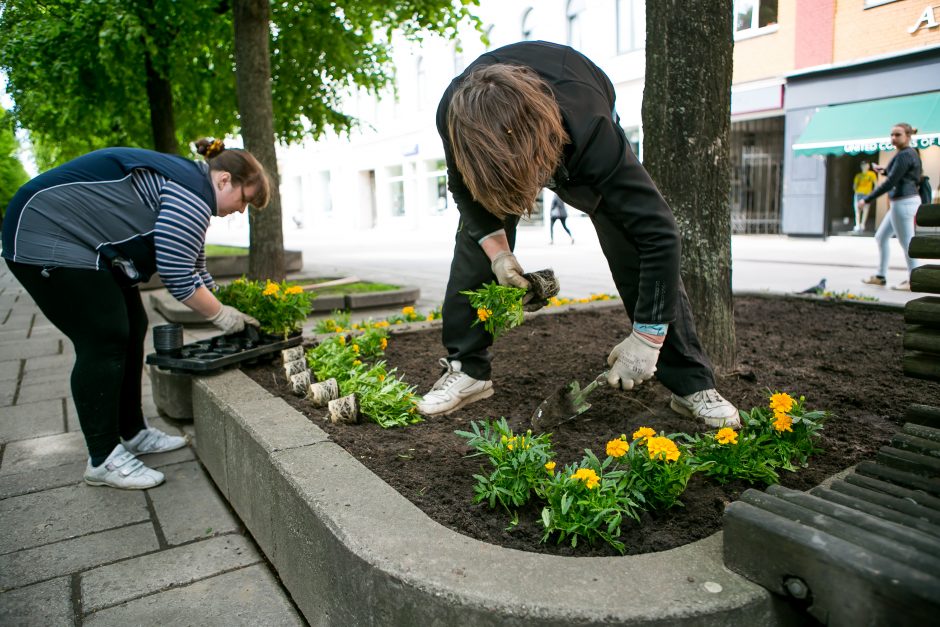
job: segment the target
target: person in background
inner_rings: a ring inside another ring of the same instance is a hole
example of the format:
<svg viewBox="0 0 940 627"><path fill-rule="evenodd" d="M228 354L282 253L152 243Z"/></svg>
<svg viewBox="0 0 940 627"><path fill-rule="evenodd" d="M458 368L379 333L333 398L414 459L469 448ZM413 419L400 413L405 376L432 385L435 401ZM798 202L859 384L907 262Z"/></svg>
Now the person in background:
<svg viewBox="0 0 940 627"><path fill-rule="evenodd" d="M519 217L530 212L542 187L548 187L569 204L590 215L620 295L632 323L625 339L610 350L608 385L628 391L655 375L672 392L671 407L712 427L739 426L739 411L715 390L714 374L697 336L691 310L679 275L680 236L671 210L632 151L615 112L615 91L609 78L586 57L569 47L545 42L522 42L485 53L451 82L440 103L436 122L444 144L450 189L461 215L443 308L443 343L449 355L440 362L445 371L417 407L426 416L444 415L493 394L489 348L493 339L481 326L471 326L477 314L463 293L496 278L501 285L530 288L513 250Z"/></svg>
<svg viewBox="0 0 940 627"><path fill-rule="evenodd" d="M2 232L2 257L45 316L72 341L76 352L70 387L89 454L83 480L90 485L143 490L163 483L164 474L145 465L137 456L179 449L187 444L186 438L167 434L146 424L140 402L145 338L148 322L137 285L157 272L173 297L206 317L225 334L234 333L257 321L232 307L223 305L213 296L214 282L206 270L204 244L210 218L245 211L249 203L260 209L268 204L270 183L260 163L246 150L226 150L222 141L199 140L196 150L207 159L198 163L182 157L133 148L110 148L94 151L41 174L20 188L9 204Z"/></svg>
<svg viewBox="0 0 940 627"><path fill-rule="evenodd" d="M859 202L861 198L872 192L877 182L877 175L871 169L871 164L864 160L860 165L860 172L855 175L853 182L853 206L855 217L855 225L853 229L854 232L864 232L868 217L871 203L863 203L860 207Z"/></svg>
<svg viewBox="0 0 940 627"><path fill-rule="evenodd" d="M572 234L566 223L568 216L564 201L556 194L553 199L550 211L550 244L554 244L554 225L556 221L560 221L562 228L568 233L572 246L575 242Z"/></svg>
<svg viewBox="0 0 940 627"><path fill-rule="evenodd" d="M872 166L880 174L886 174L887 178L871 192L856 201L856 207L861 209L864 204L868 204L887 192L889 199L889 209L876 232L875 237L879 251L879 266L876 274L862 280L867 285L885 286L890 254L889 246L892 235L896 235L901 246L908 266L908 278L891 289L902 290L910 290L909 274L922 263L910 257L908 250L915 228L915 215L921 203L918 188L922 173L922 164L916 149L910 146L911 138L917 131L909 123L897 123L891 130L890 141L898 151L885 168Z"/></svg>

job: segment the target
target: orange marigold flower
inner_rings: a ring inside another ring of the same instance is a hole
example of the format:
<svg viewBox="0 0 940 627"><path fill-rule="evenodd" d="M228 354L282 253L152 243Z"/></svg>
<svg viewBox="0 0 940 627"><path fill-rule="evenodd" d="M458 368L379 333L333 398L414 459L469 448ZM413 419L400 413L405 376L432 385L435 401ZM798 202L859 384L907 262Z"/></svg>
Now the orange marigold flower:
<svg viewBox="0 0 940 627"><path fill-rule="evenodd" d="M620 438L607 442L606 447L606 452L608 456L615 457L621 457L626 454L629 448L629 444Z"/></svg>
<svg viewBox="0 0 940 627"><path fill-rule="evenodd" d="M737 433L731 428L726 427L721 429L717 432L715 437L719 444L725 445L726 444L737 444Z"/></svg>
<svg viewBox="0 0 940 627"><path fill-rule="evenodd" d="M385 350L388 344L388 342L386 338L382 338L380 342L380 349Z"/></svg>
<svg viewBox="0 0 940 627"><path fill-rule="evenodd" d="M488 309L484 308L477 308L477 315L479 320L485 322L488 318L492 316L492 311Z"/></svg>
<svg viewBox="0 0 940 627"><path fill-rule="evenodd" d="M781 432L785 431L792 432L792 418L788 415L784 413L775 413L775 419L773 425L776 431Z"/></svg>
<svg viewBox="0 0 940 627"><path fill-rule="evenodd" d="M650 459L663 459L667 461L677 461L680 455L678 448L673 441L665 437L651 437L647 439L647 446L649 453Z"/></svg>
<svg viewBox="0 0 940 627"><path fill-rule="evenodd" d="M593 469L585 468L579 468L572 476L572 478L583 481L588 489L594 489L598 484L600 479Z"/></svg>
<svg viewBox="0 0 940 627"><path fill-rule="evenodd" d="M785 393L776 393L770 396L769 406L775 413L787 413L791 411L795 403L794 399L789 395Z"/></svg>
<svg viewBox="0 0 940 627"><path fill-rule="evenodd" d="M656 435L656 433L653 429L646 427L642 427L634 432L632 436L633 440L643 440Z"/></svg>
<svg viewBox="0 0 940 627"><path fill-rule="evenodd" d="M294 295L303 293L303 289L300 285L297 285L289 287L285 290L285 295Z"/></svg>

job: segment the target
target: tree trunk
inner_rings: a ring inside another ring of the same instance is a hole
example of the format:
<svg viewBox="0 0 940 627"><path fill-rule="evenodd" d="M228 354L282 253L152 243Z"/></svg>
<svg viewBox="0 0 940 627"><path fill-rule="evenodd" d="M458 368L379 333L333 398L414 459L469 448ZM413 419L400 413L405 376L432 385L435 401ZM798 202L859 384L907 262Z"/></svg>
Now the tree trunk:
<svg viewBox="0 0 940 627"><path fill-rule="evenodd" d="M642 107L644 164L674 212L683 240L681 272L691 303L701 341L718 371L732 370L735 363L735 339L731 285L730 167L729 154L730 104L733 42L732 0L662 0L647 4L646 78Z"/></svg>
<svg viewBox="0 0 940 627"><path fill-rule="evenodd" d="M268 279L279 281L285 278L285 268L279 180L275 149L269 46L269 0L234 0L232 4L235 36L236 80L239 112L242 124L241 133L246 147L261 163L269 175L271 186L271 201L264 210L251 209L249 214L250 230L249 277L256 280Z"/></svg>
<svg viewBox="0 0 940 627"><path fill-rule="evenodd" d="M145 59L146 77L146 88L150 112L150 117L154 149L162 153L179 154L179 148L176 136L172 91L169 80L160 76L154 68L151 56L148 52Z"/></svg>

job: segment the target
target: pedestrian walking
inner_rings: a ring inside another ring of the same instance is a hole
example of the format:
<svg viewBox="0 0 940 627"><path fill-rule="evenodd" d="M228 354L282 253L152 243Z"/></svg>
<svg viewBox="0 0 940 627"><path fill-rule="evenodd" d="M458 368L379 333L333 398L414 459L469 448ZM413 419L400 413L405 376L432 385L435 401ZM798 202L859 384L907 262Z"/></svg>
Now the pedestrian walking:
<svg viewBox="0 0 940 627"><path fill-rule="evenodd" d="M908 278L892 288L898 290L910 290L910 273L922 263L910 257L908 249L915 230L915 215L922 201L918 190L922 175L922 165L917 150L910 145L912 136L918 132L909 123L897 123L891 130L890 141L898 152L889 162L886 169L873 164L873 169L880 174L886 174L887 178L871 192L858 200L856 204L858 209L887 192L889 199L889 209L876 232L875 237L879 252L879 265L876 274L864 279L863 283L885 287L890 254L889 246L892 235L896 235L901 246L908 266Z"/></svg>
<svg viewBox="0 0 940 627"><path fill-rule="evenodd" d="M874 187L877 183L877 175L871 169L871 165L868 161L863 161L860 166L860 172L856 174L853 180L853 206L855 218L854 232L864 232L868 217L871 203L859 203L860 199L873 191Z"/></svg>
<svg viewBox="0 0 940 627"><path fill-rule="evenodd" d="M572 234L566 223L568 216L564 201L556 194L553 199L550 211L550 244L554 244L554 226L556 221L560 221L562 227L567 233L571 241L572 246L575 242Z"/></svg>
<svg viewBox="0 0 940 627"><path fill-rule="evenodd" d="M91 152L37 176L19 189L9 204L2 232L2 257L45 316L70 339L76 349L70 388L90 456L83 477L88 484L128 489L146 489L163 483L164 474L146 466L137 456L185 447L187 439L167 434L146 424L140 403L145 338L148 322L137 285L158 271L165 286L175 298L204 316L226 335L258 322L233 307L222 305L211 292L216 286L206 269L204 243L211 216L244 212L249 203L261 209L269 200L269 183L263 168L251 154L242 150L226 150L222 141L199 140L197 150L207 159L198 163L182 157L133 148L109 148Z"/></svg>
<svg viewBox="0 0 940 627"><path fill-rule="evenodd" d="M530 212L541 189L547 186L566 203L590 215L625 307L633 323L624 341L613 347L608 358L608 384L627 391L655 375L672 393L671 408L715 427L739 425L738 410L715 390L714 374L696 334L691 309L679 275L680 239L672 212L631 149L615 112L615 91L609 78L590 60L570 47L544 42L522 42L485 53L450 83L439 105L436 122L444 144L450 189L461 214L443 309L444 374L417 406L425 416L443 415L493 394L489 348L493 338L480 326L471 326L476 314L462 291L475 289L495 277L500 284L528 288L523 269L513 253L517 222Z"/></svg>

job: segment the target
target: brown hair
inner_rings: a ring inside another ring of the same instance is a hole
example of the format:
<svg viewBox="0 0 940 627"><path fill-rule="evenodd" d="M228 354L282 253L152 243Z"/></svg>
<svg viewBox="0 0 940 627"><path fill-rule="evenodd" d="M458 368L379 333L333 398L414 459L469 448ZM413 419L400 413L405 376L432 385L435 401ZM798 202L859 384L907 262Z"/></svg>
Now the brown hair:
<svg viewBox="0 0 940 627"><path fill-rule="evenodd" d="M245 150L237 149L226 149L222 140L216 139L203 138L195 142L196 152L205 157L211 171L221 171L228 172L231 176L233 184L254 188L254 193L247 200L254 208L259 209L266 207L270 199L270 185L268 177L263 167L251 153Z"/></svg>
<svg viewBox="0 0 940 627"><path fill-rule="evenodd" d="M898 127L902 128L909 137L917 133L918 129L913 127L909 124L905 122L896 123L893 127Z"/></svg>
<svg viewBox="0 0 940 627"><path fill-rule="evenodd" d="M548 85L530 68L503 64L493 64L473 71L453 93L447 116L449 137L456 164L474 198L500 220L510 215L529 215L539 193L561 162L563 148L568 139L563 124L560 109Z"/></svg>

